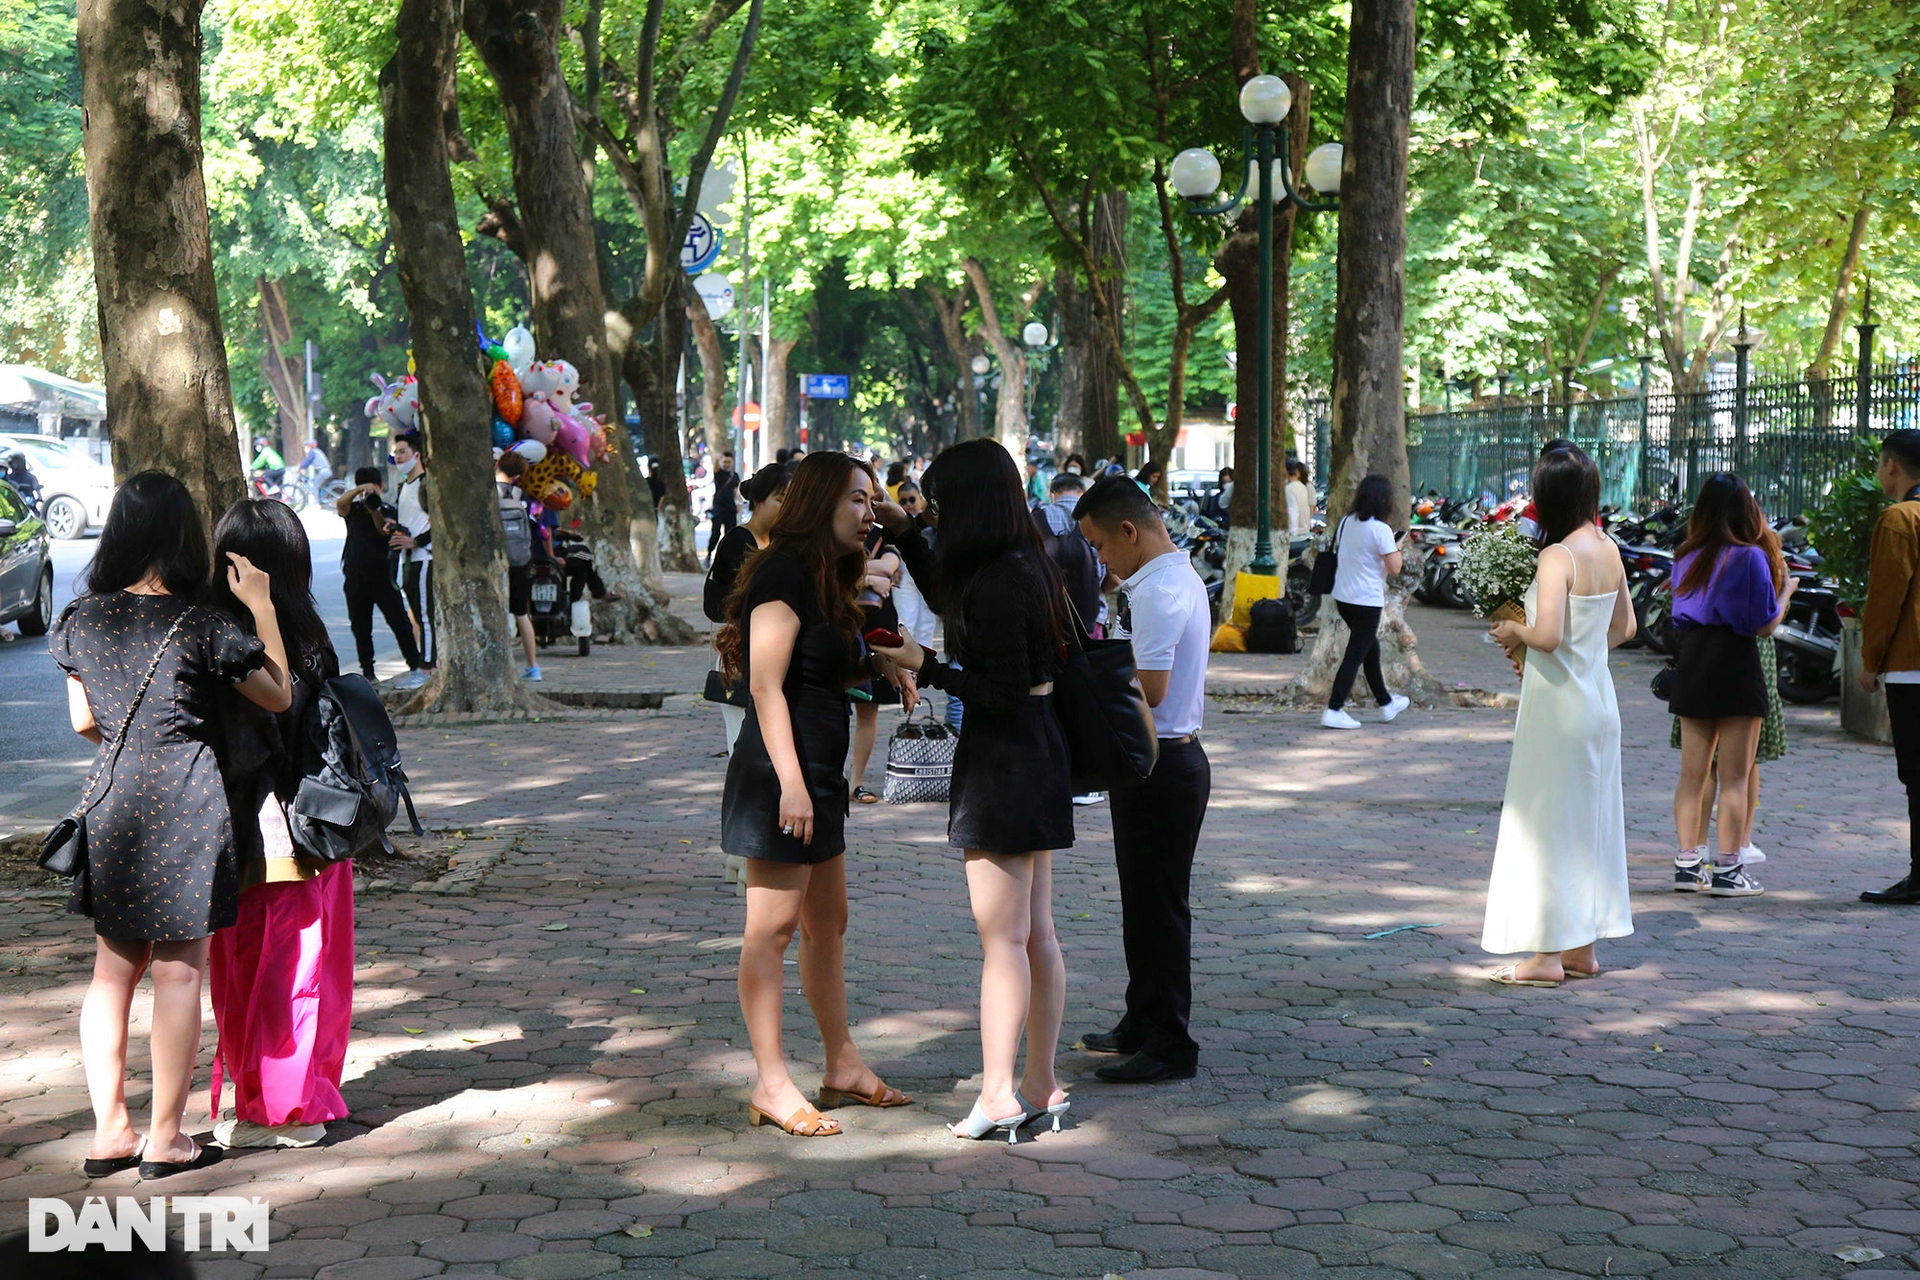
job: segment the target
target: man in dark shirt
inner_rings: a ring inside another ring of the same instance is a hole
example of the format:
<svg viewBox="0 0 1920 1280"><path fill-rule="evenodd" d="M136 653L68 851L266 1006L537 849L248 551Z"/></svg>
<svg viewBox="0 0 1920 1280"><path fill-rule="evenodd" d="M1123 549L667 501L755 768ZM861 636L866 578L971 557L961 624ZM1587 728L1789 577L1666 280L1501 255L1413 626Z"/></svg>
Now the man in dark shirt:
<svg viewBox="0 0 1920 1280"><path fill-rule="evenodd" d="M372 616L377 607L394 633L409 671L395 682L397 688L419 688L427 678L403 597L392 581L389 562L389 539L395 526L395 509L382 502L379 469L363 466L355 472L355 486L342 493L335 508L345 521L346 533L342 559L343 587L362 675L371 680L375 679Z"/></svg>
<svg viewBox="0 0 1920 1280"><path fill-rule="evenodd" d="M725 451L714 474L713 505L711 516L707 561L710 567L714 550L727 533L737 525L737 496L741 480L735 470L734 454Z"/></svg>

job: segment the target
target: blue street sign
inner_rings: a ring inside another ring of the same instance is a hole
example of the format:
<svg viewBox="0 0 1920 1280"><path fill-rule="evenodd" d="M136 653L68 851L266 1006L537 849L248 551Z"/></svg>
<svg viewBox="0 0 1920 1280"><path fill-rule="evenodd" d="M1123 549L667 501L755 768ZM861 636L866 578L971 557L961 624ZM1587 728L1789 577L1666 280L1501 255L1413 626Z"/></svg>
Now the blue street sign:
<svg viewBox="0 0 1920 1280"><path fill-rule="evenodd" d="M824 374L803 374L802 393L809 398L836 399L844 400L850 398L850 375Z"/></svg>
<svg viewBox="0 0 1920 1280"><path fill-rule="evenodd" d="M680 254L680 260L683 270L690 274L700 274L719 257L725 239L705 215L696 212L692 220Z"/></svg>

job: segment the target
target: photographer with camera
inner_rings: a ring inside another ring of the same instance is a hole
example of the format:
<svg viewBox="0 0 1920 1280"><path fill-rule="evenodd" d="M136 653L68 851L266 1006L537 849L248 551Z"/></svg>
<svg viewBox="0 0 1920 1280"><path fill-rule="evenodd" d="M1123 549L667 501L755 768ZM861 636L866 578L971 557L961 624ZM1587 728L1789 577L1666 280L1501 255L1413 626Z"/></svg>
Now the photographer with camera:
<svg viewBox="0 0 1920 1280"><path fill-rule="evenodd" d="M378 468L362 467L355 470L355 484L336 500L336 510L347 525L342 561L345 596L362 675L374 680L373 613L377 607L394 633L409 671L395 682L398 688L413 689L425 684L427 676L402 595L392 580L389 559L389 539L397 528L396 509L384 502Z"/></svg>

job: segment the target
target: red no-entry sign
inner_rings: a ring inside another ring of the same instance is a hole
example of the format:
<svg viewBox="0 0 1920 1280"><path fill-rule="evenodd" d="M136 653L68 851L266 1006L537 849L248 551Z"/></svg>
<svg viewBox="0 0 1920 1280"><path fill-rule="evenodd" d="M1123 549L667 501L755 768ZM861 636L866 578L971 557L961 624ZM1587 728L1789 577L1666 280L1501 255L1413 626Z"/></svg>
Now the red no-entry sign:
<svg viewBox="0 0 1920 1280"><path fill-rule="evenodd" d="M737 406L733 412L732 419L734 427L742 427L749 432L759 430L762 424L762 414L760 404L748 401L745 405Z"/></svg>

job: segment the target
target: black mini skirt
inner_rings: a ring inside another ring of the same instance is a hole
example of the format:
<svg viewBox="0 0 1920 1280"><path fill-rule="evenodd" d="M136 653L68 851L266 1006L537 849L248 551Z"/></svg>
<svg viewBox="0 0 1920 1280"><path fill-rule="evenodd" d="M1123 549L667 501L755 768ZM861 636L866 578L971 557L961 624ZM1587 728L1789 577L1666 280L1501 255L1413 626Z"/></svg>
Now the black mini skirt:
<svg viewBox="0 0 1920 1280"><path fill-rule="evenodd" d="M818 864L844 854L849 795L844 769L849 743L849 711L845 694L808 689L789 701L790 724L813 809L814 825L810 844L782 831L779 816L781 788L762 735L756 709L750 706L727 767L722 812L722 848L728 855L796 864Z"/></svg>
<svg viewBox="0 0 1920 1280"><path fill-rule="evenodd" d="M956 750L950 792L949 843L955 847L1006 855L1065 849L1073 845L1072 792L1067 746L1049 695L1029 695L1018 710L1004 713L967 705Z"/></svg>
<svg viewBox="0 0 1920 1280"><path fill-rule="evenodd" d="M1763 718L1767 712L1766 676L1760 660L1756 636L1739 634L1729 627L1691 625L1678 628L1678 652L1669 707L1674 716L1707 721L1735 717Z"/></svg>

